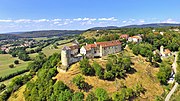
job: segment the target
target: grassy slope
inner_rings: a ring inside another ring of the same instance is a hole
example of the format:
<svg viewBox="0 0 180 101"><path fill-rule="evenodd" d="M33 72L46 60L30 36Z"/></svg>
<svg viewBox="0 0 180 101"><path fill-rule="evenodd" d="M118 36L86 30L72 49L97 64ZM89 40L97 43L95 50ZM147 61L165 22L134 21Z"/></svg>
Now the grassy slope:
<svg viewBox="0 0 180 101"><path fill-rule="evenodd" d="M18 71L26 69L27 66L30 61L25 62L21 60L20 60L16 57L17 58L13 58L11 55L7 54L0 54L0 77L2 77L15 72ZM10 63L11 64L14 64L14 60L19 60L20 64L16 65L15 64L15 68L9 68Z"/></svg>
<svg viewBox="0 0 180 101"><path fill-rule="evenodd" d="M139 56L134 56L131 51L126 52L126 54L127 54L129 54L133 57L131 58L134 64L133 67L137 72L136 72L133 74L128 74L126 78L124 79L118 79L115 81L111 81L101 80L94 76L84 76L87 83L93 86L93 87L90 91L95 89L99 87L106 89L110 95L114 92L118 90L120 85L123 83L128 87L131 87L138 83L142 83L143 87L147 90L146 91L145 95L140 95L142 96L137 99L140 100L154 100L156 95L160 95L163 93L163 89L162 87L155 76L159 69L151 67L148 62L145 62L145 60L143 57ZM81 73L78 67L80 65L77 63L73 65L72 65L69 71L65 73L61 73L61 72L55 77L59 80L62 80L66 84L72 89L75 91L80 91L71 81L74 76ZM93 59L103 66L105 65L105 61L100 59ZM88 92L84 92L85 94L86 96ZM90 60L90 63L92 63L92 60ZM150 72L147 72L148 71Z"/></svg>
<svg viewBox="0 0 180 101"><path fill-rule="evenodd" d="M17 91L12 94L8 100L9 101L25 101L25 100L23 92L25 91L26 85L26 84L22 86L21 86ZM36 76L32 78L31 81L33 81L37 79L37 76Z"/></svg>

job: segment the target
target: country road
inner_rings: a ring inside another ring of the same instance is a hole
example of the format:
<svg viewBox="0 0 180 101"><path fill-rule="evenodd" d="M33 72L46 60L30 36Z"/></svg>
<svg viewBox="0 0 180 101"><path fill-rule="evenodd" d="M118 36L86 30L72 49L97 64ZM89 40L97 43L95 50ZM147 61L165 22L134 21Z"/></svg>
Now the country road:
<svg viewBox="0 0 180 101"><path fill-rule="evenodd" d="M169 101L172 95L175 91L178 85L177 81L174 86L166 97L165 100L165 101Z"/></svg>
<svg viewBox="0 0 180 101"><path fill-rule="evenodd" d="M178 85L177 81L175 84L167 96L166 95L165 101L169 101L172 95L175 91L178 86ZM177 60L177 57L178 53L175 53L175 57L174 62L172 65L172 68L176 75Z"/></svg>

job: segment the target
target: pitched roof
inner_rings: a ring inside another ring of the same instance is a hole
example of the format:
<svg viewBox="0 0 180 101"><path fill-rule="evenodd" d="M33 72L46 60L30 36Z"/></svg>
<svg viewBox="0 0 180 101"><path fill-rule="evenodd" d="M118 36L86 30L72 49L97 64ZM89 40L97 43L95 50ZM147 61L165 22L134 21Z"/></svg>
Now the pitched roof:
<svg viewBox="0 0 180 101"><path fill-rule="evenodd" d="M142 39L140 36L133 36L130 38Z"/></svg>
<svg viewBox="0 0 180 101"><path fill-rule="evenodd" d="M116 40L112 41L102 42L98 42L95 44L102 46L103 47L107 47L121 45L122 44L119 40Z"/></svg>
<svg viewBox="0 0 180 101"><path fill-rule="evenodd" d="M168 49L165 49L164 52L164 54L168 54L172 52Z"/></svg>
<svg viewBox="0 0 180 101"><path fill-rule="evenodd" d="M80 48L78 45L71 45L73 46L69 46L70 50L72 50Z"/></svg>
<svg viewBox="0 0 180 101"><path fill-rule="evenodd" d="M91 48L96 48L98 46L95 44L88 44L85 46L84 47L87 51L93 49Z"/></svg>
<svg viewBox="0 0 180 101"><path fill-rule="evenodd" d="M64 50L72 50L80 48L78 45L73 45L71 46L65 46L61 49Z"/></svg>
<svg viewBox="0 0 180 101"><path fill-rule="evenodd" d="M121 37L119 38L126 38L126 39L130 36L127 34L123 34L119 36Z"/></svg>

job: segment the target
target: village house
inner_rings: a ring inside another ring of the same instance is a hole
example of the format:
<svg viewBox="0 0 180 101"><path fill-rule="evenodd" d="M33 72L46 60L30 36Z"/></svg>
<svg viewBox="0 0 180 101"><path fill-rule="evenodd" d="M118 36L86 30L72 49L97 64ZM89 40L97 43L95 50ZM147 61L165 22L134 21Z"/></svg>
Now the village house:
<svg viewBox="0 0 180 101"><path fill-rule="evenodd" d="M129 36L128 34L124 34L120 35L121 40L122 39L124 39L128 40Z"/></svg>
<svg viewBox="0 0 180 101"><path fill-rule="evenodd" d="M142 42L142 40L141 36L137 35L135 36L129 37L128 40L129 42L133 42L138 43Z"/></svg>
<svg viewBox="0 0 180 101"><path fill-rule="evenodd" d="M164 49L164 47L162 45L160 48L160 52L161 56L166 57L167 56L171 56L172 55L170 50L168 49Z"/></svg>

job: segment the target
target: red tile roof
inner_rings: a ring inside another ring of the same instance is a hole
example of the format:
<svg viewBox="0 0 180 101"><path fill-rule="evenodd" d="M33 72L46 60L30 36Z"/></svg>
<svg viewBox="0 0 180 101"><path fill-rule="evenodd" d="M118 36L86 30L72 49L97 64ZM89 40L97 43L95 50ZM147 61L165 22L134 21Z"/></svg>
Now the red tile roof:
<svg viewBox="0 0 180 101"><path fill-rule="evenodd" d="M122 44L119 40L115 40L113 41L101 42L97 42L96 44L101 46L104 47L108 47L120 45Z"/></svg>
<svg viewBox="0 0 180 101"><path fill-rule="evenodd" d="M165 49L164 52L164 54L168 54L172 52L168 49Z"/></svg>
<svg viewBox="0 0 180 101"><path fill-rule="evenodd" d="M121 37L119 38L126 38L126 39L130 36L127 34L123 34L119 36Z"/></svg>
<svg viewBox="0 0 180 101"><path fill-rule="evenodd" d="M87 45L83 47L87 50L91 50L91 48L96 48L98 46L95 44L87 44Z"/></svg>

